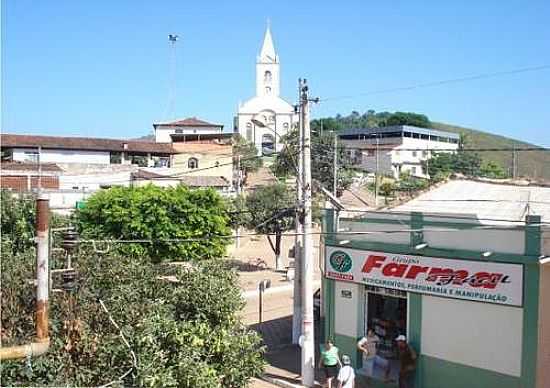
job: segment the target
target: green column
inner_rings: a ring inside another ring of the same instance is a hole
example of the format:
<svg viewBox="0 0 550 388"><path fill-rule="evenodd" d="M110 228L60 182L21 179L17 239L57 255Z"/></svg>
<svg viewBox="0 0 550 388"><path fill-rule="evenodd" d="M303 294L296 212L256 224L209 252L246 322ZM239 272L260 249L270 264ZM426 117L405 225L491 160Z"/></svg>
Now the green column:
<svg viewBox="0 0 550 388"><path fill-rule="evenodd" d="M540 224L541 220L541 216L526 216L525 243L525 255L533 258L531 263L524 265L524 292L523 325L522 358L522 367L521 378L523 382L522 386L526 388L535 388L536 384L536 377L538 345L538 318L539 296L539 281L540 279L538 257L540 255L541 239Z"/></svg>
<svg viewBox="0 0 550 388"><path fill-rule="evenodd" d="M422 383L421 379L422 375L422 358L420 357L421 351L421 338L422 316L422 294L414 293L408 292L409 304L409 321L408 325L409 327L408 340L411 345L417 352L419 356L417 363L416 384L417 387L422 387ZM411 229L415 230L423 228L423 213L413 212L411 214ZM413 232L410 235L410 242L413 247L423 242L423 232Z"/></svg>

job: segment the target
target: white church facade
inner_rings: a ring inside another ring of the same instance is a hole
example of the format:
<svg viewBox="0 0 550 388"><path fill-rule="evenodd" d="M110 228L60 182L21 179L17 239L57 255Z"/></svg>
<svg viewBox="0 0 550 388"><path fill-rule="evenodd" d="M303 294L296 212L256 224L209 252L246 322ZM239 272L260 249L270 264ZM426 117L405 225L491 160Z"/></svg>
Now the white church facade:
<svg viewBox="0 0 550 388"><path fill-rule="evenodd" d="M269 26L265 33L263 44L256 64L256 96L239 105L237 115L235 119L235 129L242 137L256 145L259 154L266 155L281 151L283 147L281 139L289 130L297 125L298 117L294 110L294 106L284 100L280 96L280 65L279 58L275 50ZM258 121L263 123L266 125L258 125Z"/></svg>

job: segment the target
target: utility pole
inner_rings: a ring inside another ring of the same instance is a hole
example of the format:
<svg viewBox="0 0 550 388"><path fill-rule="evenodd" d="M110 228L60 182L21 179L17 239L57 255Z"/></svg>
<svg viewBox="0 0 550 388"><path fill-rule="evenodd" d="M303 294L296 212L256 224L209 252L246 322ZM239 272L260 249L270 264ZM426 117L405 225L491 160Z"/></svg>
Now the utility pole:
<svg viewBox="0 0 550 388"><path fill-rule="evenodd" d="M517 179L517 156L516 147L514 143L513 148L513 163L512 172L512 176L514 180Z"/></svg>
<svg viewBox="0 0 550 388"><path fill-rule="evenodd" d="M301 114L303 129L303 139L301 155L303 159L303 215L304 219L303 232L303 251L301 271L302 282L302 331L301 364L302 384L311 388L314 384L315 356L313 302L313 251L312 228L312 214L311 210L312 204L311 149L311 135L309 117L309 92L306 80L300 80L301 100Z"/></svg>
<svg viewBox="0 0 550 388"><path fill-rule="evenodd" d="M336 132L334 130L334 145L333 166L333 192L335 199L337 196L337 181L338 177L337 170L338 172L337 161L337 141L338 137Z"/></svg>
<svg viewBox="0 0 550 388"><path fill-rule="evenodd" d="M235 183L236 189L236 193L238 197L241 193L241 156L239 153L236 158L237 159L236 166L236 185ZM240 226L236 227L235 248L239 248L240 246Z"/></svg>
<svg viewBox="0 0 550 388"><path fill-rule="evenodd" d="M298 169L296 178L297 208L295 222L295 229L296 233L294 251L294 267L295 271L293 289L293 308L292 331L292 344L299 344L299 339L301 335L302 321L301 310L302 312L302 277L301 275L302 257L301 238L302 240L303 229L301 213L303 197L303 189L302 185L303 171L303 159L300 155L298 158ZM301 85L299 85L297 111L299 115L298 126L298 145L301 155L303 135L303 123L301 115Z"/></svg>
<svg viewBox="0 0 550 388"><path fill-rule="evenodd" d="M376 135L376 161L375 182L375 206L378 207L378 203L379 173L379 136L377 132Z"/></svg>

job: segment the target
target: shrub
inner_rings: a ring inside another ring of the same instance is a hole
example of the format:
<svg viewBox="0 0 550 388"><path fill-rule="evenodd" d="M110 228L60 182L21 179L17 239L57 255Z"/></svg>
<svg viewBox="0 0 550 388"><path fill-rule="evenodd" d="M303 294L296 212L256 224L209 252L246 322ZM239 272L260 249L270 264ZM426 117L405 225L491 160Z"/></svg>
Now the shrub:
<svg viewBox="0 0 550 388"><path fill-rule="evenodd" d="M229 221L225 203L221 196L212 189L191 190L184 186L169 188L163 188L151 185L141 187L118 187L100 191L88 199L84 208L78 211L76 218L81 231L86 237L122 240L151 240L152 242L119 245L121 252L135 256L149 256L155 261L170 259L198 260L216 258L224 255L226 246L231 240L220 236L230 236ZM167 241L172 239L191 240L181 242Z"/></svg>

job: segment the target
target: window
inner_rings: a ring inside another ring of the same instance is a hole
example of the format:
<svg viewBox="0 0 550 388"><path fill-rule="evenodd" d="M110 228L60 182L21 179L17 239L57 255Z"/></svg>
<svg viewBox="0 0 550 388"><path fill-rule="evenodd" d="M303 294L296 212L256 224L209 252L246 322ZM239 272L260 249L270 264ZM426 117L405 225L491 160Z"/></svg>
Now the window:
<svg viewBox="0 0 550 388"><path fill-rule="evenodd" d="M416 175L417 171L417 167L416 166L412 166L414 167L411 167L411 173L412 175Z"/></svg>
<svg viewBox="0 0 550 388"><path fill-rule="evenodd" d="M416 133L412 133L412 137L417 139L420 138L420 134Z"/></svg>
<svg viewBox="0 0 550 388"><path fill-rule="evenodd" d="M413 157L417 157L417 151L412 151L412 155Z"/></svg>
<svg viewBox="0 0 550 388"><path fill-rule="evenodd" d="M267 86L266 88L265 86L265 90L266 94L270 94L271 92L271 87Z"/></svg>
<svg viewBox="0 0 550 388"><path fill-rule="evenodd" d="M131 164L134 164L139 166L140 167L147 167L148 165L148 159L146 155L131 155Z"/></svg>
<svg viewBox="0 0 550 388"><path fill-rule="evenodd" d="M289 123L285 122L284 124L283 122L283 128L284 130L288 130L289 128Z"/></svg>
<svg viewBox="0 0 550 388"><path fill-rule="evenodd" d="M120 152L111 152L110 155L110 164L121 164L122 162L122 153Z"/></svg>
<svg viewBox="0 0 550 388"><path fill-rule="evenodd" d="M23 154L25 155L25 160L23 161L27 162L38 163L39 158L39 154L38 151L27 151Z"/></svg>
<svg viewBox="0 0 550 388"><path fill-rule="evenodd" d="M271 83L272 79L272 73L269 71L265 71L264 76L264 82L267 83Z"/></svg>
<svg viewBox="0 0 550 388"><path fill-rule="evenodd" d="M421 135L421 139L425 140L429 140L429 135L425 134L421 134L420 137Z"/></svg>
<svg viewBox="0 0 550 388"><path fill-rule="evenodd" d="M251 140L252 142L252 123L248 122L247 124L246 122L246 140L250 142Z"/></svg>
<svg viewBox="0 0 550 388"><path fill-rule="evenodd" d="M191 169L197 169L198 167L198 159L193 157L188 159L188 168Z"/></svg>
<svg viewBox="0 0 550 388"><path fill-rule="evenodd" d="M425 149L422 153L422 156L425 158L427 158L429 154L430 153L426 150Z"/></svg>

